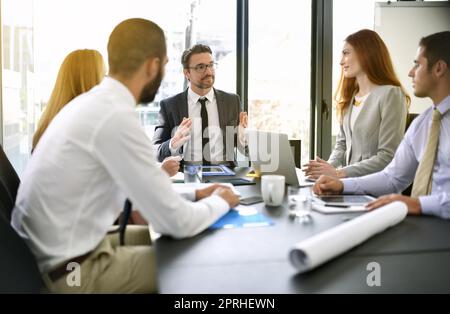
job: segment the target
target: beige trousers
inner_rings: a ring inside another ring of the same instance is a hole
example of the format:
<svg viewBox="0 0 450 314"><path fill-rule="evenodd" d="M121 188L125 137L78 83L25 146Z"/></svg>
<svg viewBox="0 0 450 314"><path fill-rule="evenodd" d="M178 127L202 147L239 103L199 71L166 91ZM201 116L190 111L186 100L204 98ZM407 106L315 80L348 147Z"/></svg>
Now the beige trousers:
<svg viewBox="0 0 450 314"><path fill-rule="evenodd" d="M50 279L46 274L42 275L50 292L57 293L154 293L157 291L156 276L156 263L155 254L151 242L149 228L145 226L128 225L126 230L124 246L119 246L119 233L108 234L92 252L87 259L81 263L78 274L75 270L70 272L53 282Z"/></svg>

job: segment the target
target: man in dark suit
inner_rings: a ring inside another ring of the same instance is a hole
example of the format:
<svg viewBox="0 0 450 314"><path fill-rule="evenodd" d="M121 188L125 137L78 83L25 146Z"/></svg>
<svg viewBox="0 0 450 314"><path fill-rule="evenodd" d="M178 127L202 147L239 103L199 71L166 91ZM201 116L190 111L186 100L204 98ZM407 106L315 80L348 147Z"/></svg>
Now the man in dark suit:
<svg viewBox="0 0 450 314"><path fill-rule="evenodd" d="M197 44L183 53L181 60L184 74L190 83L189 88L183 92L160 102L159 124L156 126L153 141L157 147L157 155L159 162L170 156L183 155L185 161L201 161L205 164L231 163L235 162L235 147L237 146L240 151L244 151L245 143L244 131L248 123L248 118L246 112L240 112L240 101L238 95L229 93L213 88L215 77L215 64L210 47L201 44Z"/></svg>

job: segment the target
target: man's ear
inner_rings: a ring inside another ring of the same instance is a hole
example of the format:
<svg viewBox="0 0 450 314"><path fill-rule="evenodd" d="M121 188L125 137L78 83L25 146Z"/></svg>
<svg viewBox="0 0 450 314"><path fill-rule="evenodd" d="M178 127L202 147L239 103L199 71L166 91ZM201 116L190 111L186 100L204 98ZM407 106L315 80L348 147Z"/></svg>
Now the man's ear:
<svg viewBox="0 0 450 314"><path fill-rule="evenodd" d="M147 75L149 76L151 80L155 79L158 74L161 64L161 60L158 58L149 58L147 62Z"/></svg>
<svg viewBox="0 0 450 314"><path fill-rule="evenodd" d="M183 69L183 72L185 77L189 82L189 69Z"/></svg>
<svg viewBox="0 0 450 314"><path fill-rule="evenodd" d="M434 68L434 71L437 76L440 77L444 76L449 70L447 63L442 60L438 60L435 64L433 68Z"/></svg>

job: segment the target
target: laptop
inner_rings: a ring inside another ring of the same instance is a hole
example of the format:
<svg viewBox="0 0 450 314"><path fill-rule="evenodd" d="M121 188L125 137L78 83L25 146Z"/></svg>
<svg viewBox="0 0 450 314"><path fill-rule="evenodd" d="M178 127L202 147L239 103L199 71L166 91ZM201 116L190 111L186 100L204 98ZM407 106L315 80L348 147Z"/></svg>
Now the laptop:
<svg viewBox="0 0 450 314"><path fill-rule="evenodd" d="M296 186L300 185L302 173L300 169L296 169L295 163L290 144L287 134L263 131L255 130L247 130L249 158L252 167L257 175L272 174L284 175L286 184Z"/></svg>

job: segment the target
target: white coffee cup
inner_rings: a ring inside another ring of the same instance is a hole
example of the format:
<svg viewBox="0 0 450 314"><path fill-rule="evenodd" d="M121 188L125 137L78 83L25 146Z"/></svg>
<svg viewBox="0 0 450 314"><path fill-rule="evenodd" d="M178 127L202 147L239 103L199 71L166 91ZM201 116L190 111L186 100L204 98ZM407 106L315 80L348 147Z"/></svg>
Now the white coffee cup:
<svg viewBox="0 0 450 314"><path fill-rule="evenodd" d="M284 193L285 189L285 177L281 175L263 175L261 178L261 193L264 201L267 206L280 206L283 202Z"/></svg>

